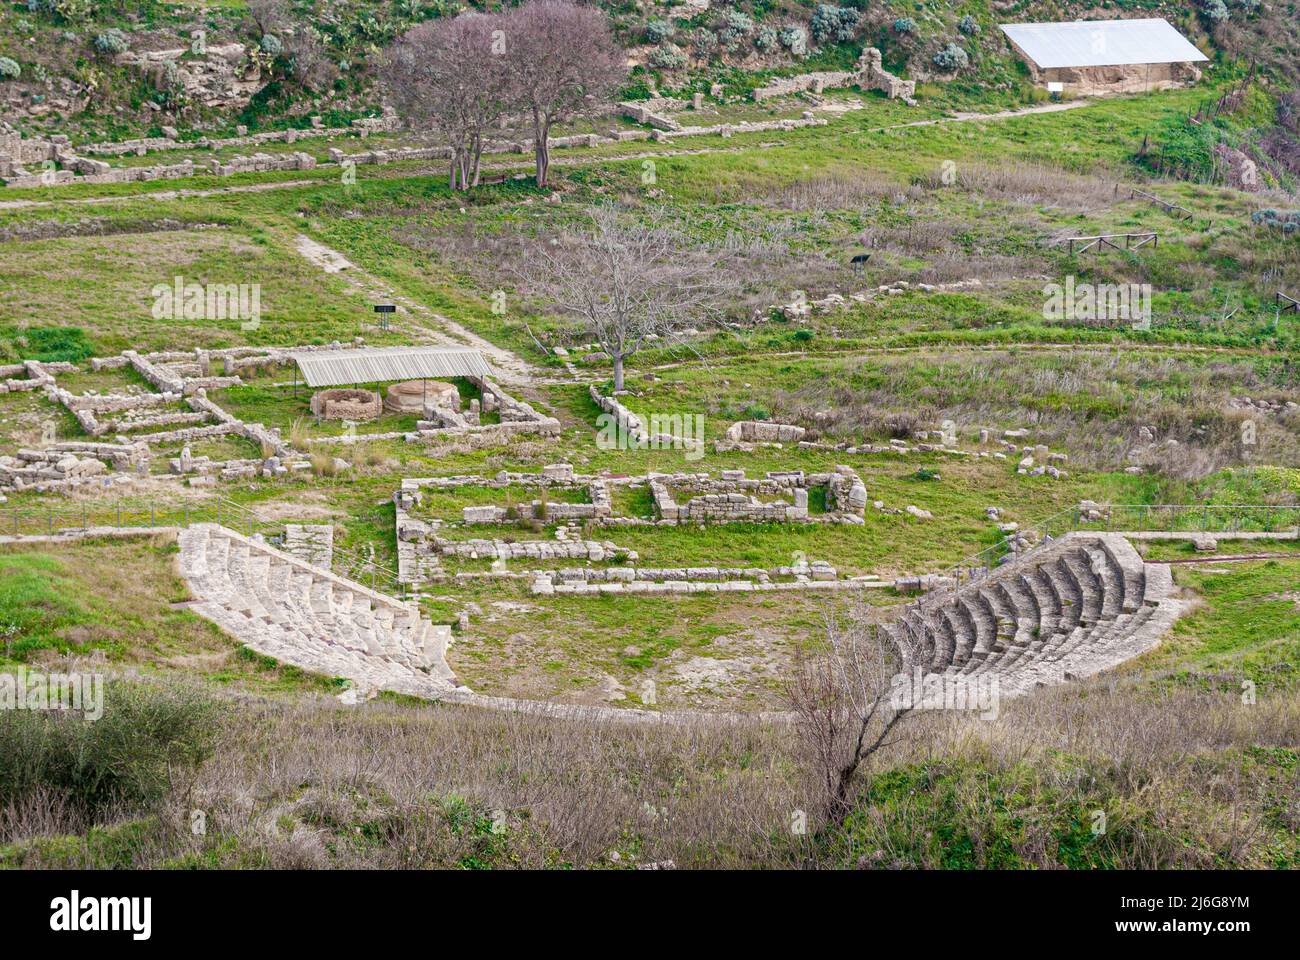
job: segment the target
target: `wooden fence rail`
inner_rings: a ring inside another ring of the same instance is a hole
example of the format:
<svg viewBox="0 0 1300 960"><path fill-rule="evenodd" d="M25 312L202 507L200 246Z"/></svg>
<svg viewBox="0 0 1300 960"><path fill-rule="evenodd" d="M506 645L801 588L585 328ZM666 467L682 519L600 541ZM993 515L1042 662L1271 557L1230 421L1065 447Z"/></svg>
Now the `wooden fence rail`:
<svg viewBox="0 0 1300 960"><path fill-rule="evenodd" d="M1122 234L1085 237L1071 237L1066 240L1070 254L1082 253L1093 250L1099 254L1103 248L1135 250L1147 245L1158 246L1158 234L1154 232L1144 233ZM1118 245L1121 239L1124 246Z"/></svg>
<svg viewBox="0 0 1300 960"><path fill-rule="evenodd" d="M1153 194L1148 193L1132 186L1129 190L1131 199L1144 199L1159 206L1177 219L1184 220L1194 219L1195 214L1189 209L1165 200ZM1116 184L1116 192L1120 190L1120 185Z"/></svg>

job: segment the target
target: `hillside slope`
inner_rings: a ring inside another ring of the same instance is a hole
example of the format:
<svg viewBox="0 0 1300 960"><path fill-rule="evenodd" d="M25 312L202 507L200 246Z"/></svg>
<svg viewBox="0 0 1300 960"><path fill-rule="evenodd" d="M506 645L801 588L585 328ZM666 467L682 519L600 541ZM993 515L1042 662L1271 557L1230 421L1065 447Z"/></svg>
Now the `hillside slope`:
<svg viewBox="0 0 1300 960"><path fill-rule="evenodd" d="M178 126L184 135L307 124L313 114L333 123L371 113L380 105L373 72L378 52L414 24L461 8L441 0L228 0L214 5L158 0L25 0L0 7L0 116L27 132L63 133L79 139L116 139ZM887 68L920 82L923 97L942 93L948 105L1026 102L1038 95L998 28L998 22L1125 16L1165 16L1211 56L1255 58L1283 78L1291 74L1296 25L1293 4L1206 0L1197 8L1154 0L1121 0L1096 4L968 0L962 3L849 0L844 7L809 0L663 3L630 4L602 1L632 66L626 97L662 92L707 91L718 82L732 95L743 95L768 76L850 65L865 45L881 48Z"/></svg>

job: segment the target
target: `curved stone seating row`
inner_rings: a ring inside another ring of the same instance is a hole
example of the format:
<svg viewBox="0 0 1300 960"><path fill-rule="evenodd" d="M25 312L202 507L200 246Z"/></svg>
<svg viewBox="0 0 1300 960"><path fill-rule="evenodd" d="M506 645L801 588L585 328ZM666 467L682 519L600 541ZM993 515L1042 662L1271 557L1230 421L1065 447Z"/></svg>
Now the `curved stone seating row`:
<svg viewBox="0 0 1300 960"><path fill-rule="evenodd" d="M1174 586L1168 565L1145 563L1125 536L1114 534L1071 533L1002 567L983 579L942 598L908 608L891 629L900 642L926 636L930 655L922 667L930 674L974 679L997 677L1001 696L1016 696L1040 687L1086 677L1115 666L1156 646L1182 610L1182 603L1172 596Z"/></svg>
<svg viewBox="0 0 1300 960"><path fill-rule="evenodd" d="M196 524L179 532L180 570L195 595L194 610L214 622L255 651L310 672L350 679L363 694L386 689L421 697L440 698L458 686L445 658L451 628L429 622L417 609L216 524Z"/></svg>

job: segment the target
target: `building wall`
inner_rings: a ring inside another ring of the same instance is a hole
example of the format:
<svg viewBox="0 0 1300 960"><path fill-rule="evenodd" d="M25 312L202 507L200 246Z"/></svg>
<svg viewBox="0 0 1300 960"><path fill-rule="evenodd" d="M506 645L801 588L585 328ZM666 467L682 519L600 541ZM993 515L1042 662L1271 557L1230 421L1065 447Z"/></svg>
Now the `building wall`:
<svg viewBox="0 0 1300 960"><path fill-rule="evenodd" d="M1063 83L1064 92L1078 96L1091 96L1128 93L1176 88L1194 82L1200 78L1200 71L1191 63L1138 64L1121 66L1041 68L1014 42L1012 47L1028 66L1034 83L1044 86L1052 82Z"/></svg>

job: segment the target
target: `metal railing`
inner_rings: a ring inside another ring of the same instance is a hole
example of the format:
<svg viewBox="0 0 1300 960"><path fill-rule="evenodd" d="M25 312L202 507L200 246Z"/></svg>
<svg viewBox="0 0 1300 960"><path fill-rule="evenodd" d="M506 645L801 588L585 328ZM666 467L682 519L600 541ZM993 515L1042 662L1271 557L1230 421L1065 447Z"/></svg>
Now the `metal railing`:
<svg viewBox="0 0 1300 960"><path fill-rule="evenodd" d="M398 573L361 554L341 548L336 545L333 549L332 560L332 570L339 576L366 585L378 592L391 592L404 599L412 590L412 586L399 579Z"/></svg>
<svg viewBox="0 0 1300 960"><path fill-rule="evenodd" d="M159 529L187 527L196 523L215 523L251 538L258 537L282 550L284 542L284 524L260 521L252 510L219 496L213 500L198 504L175 506L142 505L127 503L84 505L80 507L16 508L0 511L0 536L51 536L82 533L97 529ZM393 592L404 598L410 591L409 586L401 582L395 572L364 556L336 546L333 550L332 569L337 575L368 585L372 590Z"/></svg>
<svg viewBox="0 0 1300 960"><path fill-rule="evenodd" d="M1212 504L1113 504L1104 508L1098 521L1076 516L1073 529L1126 532L1212 533L1275 533L1290 532L1300 527L1300 506L1241 504L1218 505Z"/></svg>
<svg viewBox="0 0 1300 960"><path fill-rule="evenodd" d="M260 523L250 509L223 498L207 502L175 506L143 505L132 503L90 504L54 508L15 507L0 511L0 536L49 536L67 533L76 533L99 528L124 529L186 527L194 523L209 522L220 524L250 537L274 529L275 525Z"/></svg>
<svg viewBox="0 0 1300 960"><path fill-rule="evenodd" d="M946 569L926 576L937 578L943 582L943 586L926 593L911 604L909 608L920 612L962 589L987 577L1011 554L1005 540L967 557ZM1076 528L1080 513L1079 508L1069 508L1035 523L1032 528L1016 530L1016 535L1037 538L1040 545L1048 543L1055 538Z"/></svg>

